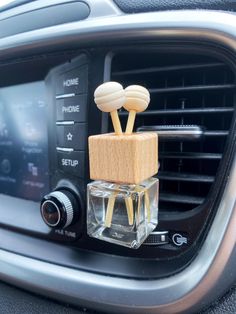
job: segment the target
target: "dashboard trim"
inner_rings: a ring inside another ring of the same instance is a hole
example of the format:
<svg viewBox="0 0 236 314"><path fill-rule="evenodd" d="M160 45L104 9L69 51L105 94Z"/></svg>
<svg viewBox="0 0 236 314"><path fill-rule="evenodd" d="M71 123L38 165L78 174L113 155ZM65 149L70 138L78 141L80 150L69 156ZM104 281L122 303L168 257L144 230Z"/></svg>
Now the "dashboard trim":
<svg viewBox="0 0 236 314"><path fill-rule="evenodd" d="M236 173L236 157L235 157L227 184L216 215L202 248L193 262L181 272L168 278L157 280L139 280L117 278L90 273L63 267L0 250L0 278L15 285L62 300L87 307L110 312L124 311L132 313L172 313L195 311L215 298L236 280L236 272L234 264L236 257L235 243L236 239L236 195L235 191ZM19 56L25 54L38 53L43 50L53 50L77 47L102 45L102 43L135 42L142 40L184 39L188 40L209 41L225 47L235 53L236 49L236 18L235 14L211 11L192 11L188 10L116 16L103 18L98 14L84 21L51 27L5 38L0 40L0 59ZM87 2L93 7L92 0ZM118 10L110 14L119 14Z"/></svg>
<svg viewBox="0 0 236 314"><path fill-rule="evenodd" d="M6 19L28 12L30 12L55 5L65 4L67 3L78 2L77 0L42 0L38 1L32 1L30 2L28 1L19 5L10 7L9 9L1 11L0 9L1 14L0 21ZM82 2L87 3L92 10L91 11L89 15L90 18L108 15L119 14L121 13L121 11L112 1L108 0L95 0L97 1L89 0L79 0L79 2Z"/></svg>

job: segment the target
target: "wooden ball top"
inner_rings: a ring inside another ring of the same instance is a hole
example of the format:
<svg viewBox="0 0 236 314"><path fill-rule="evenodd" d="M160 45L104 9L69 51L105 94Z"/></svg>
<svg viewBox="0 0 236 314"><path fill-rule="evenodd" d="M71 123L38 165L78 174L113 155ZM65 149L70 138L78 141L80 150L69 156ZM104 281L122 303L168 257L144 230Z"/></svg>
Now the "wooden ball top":
<svg viewBox="0 0 236 314"><path fill-rule="evenodd" d="M125 90L126 101L124 105L124 108L129 111L132 110L139 112L145 111L149 104L150 100L150 94L148 90L142 86L138 85L130 85L132 86L128 86Z"/></svg>
<svg viewBox="0 0 236 314"><path fill-rule="evenodd" d="M100 110L104 112L112 112L121 108L124 104L126 99L125 96L125 92L121 84L120 84L116 82L107 82L103 84L99 86L98 86L94 93L94 100Z"/></svg>

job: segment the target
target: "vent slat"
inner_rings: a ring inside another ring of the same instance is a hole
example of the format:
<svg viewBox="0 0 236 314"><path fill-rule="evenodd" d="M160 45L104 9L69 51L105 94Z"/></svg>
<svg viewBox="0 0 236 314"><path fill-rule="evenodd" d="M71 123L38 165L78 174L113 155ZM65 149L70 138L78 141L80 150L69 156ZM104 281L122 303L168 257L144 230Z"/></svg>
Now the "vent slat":
<svg viewBox="0 0 236 314"><path fill-rule="evenodd" d="M208 153L191 153L193 152L185 153L180 153L167 152L159 154L159 159L187 159L202 160L206 159L207 160L219 160L222 158L222 154Z"/></svg>
<svg viewBox="0 0 236 314"><path fill-rule="evenodd" d="M128 75L133 75L151 73L173 72L176 71L184 71L188 70L212 68L225 67L225 64L216 62L217 63L213 63L193 64L186 64L174 66L158 67L150 67L139 69L126 70L113 72L114 77L115 76Z"/></svg>
<svg viewBox="0 0 236 314"><path fill-rule="evenodd" d="M173 115L177 115L182 116L180 115L199 114L211 114L226 113L230 113L234 112L234 108L232 107L216 107L210 108L212 107L207 108L203 108L197 107L199 108L182 109L178 109L158 110L150 110L142 112L139 113L139 116L152 116L156 115L158 116ZM125 111L121 111L120 114L122 116L127 116L129 112Z"/></svg>
<svg viewBox="0 0 236 314"><path fill-rule="evenodd" d="M158 178L162 180L173 181L188 182L207 183L213 183L215 178L213 177L215 176L200 175L187 173L169 172L163 172L163 171L158 173Z"/></svg>
<svg viewBox="0 0 236 314"><path fill-rule="evenodd" d="M160 201L164 202L188 204L199 205L203 203L204 202L204 198L203 197L199 197L186 195L177 194L167 193L161 193L159 198L160 200Z"/></svg>
<svg viewBox="0 0 236 314"><path fill-rule="evenodd" d="M218 131L206 131L204 132L204 136L211 137L225 137L229 135L229 131L222 131L216 130Z"/></svg>
<svg viewBox="0 0 236 314"><path fill-rule="evenodd" d="M160 93L158 94L165 93L186 92L201 91L211 91L215 90L217 91L221 89L234 89L236 86L235 84L217 84L215 85L203 85L187 86L175 87L157 88L150 88L149 91L151 94L154 93Z"/></svg>
<svg viewBox="0 0 236 314"><path fill-rule="evenodd" d="M225 137L229 135L229 131L219 130L213 130L211 131L203 131L202 134L203 136L208 137ZM141 128L145 128L147 127L143 125L142 127L139 127L139 130L143 129ZM151 126L147 126L150 128L151 128ZM154 132L156 131L151 131Z"/></svg>

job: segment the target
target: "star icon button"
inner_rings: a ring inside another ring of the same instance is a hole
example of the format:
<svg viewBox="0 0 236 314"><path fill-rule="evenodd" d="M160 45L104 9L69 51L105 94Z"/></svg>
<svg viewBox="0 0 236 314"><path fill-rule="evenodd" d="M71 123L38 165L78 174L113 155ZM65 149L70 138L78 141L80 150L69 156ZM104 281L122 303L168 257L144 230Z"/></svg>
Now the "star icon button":
<svg viewBox="0 0 236 314"><path fill-rule="evenodd" d="M67 136L67 140L70 141L72 141L73 136L70 132L65 136Z"/></svg>

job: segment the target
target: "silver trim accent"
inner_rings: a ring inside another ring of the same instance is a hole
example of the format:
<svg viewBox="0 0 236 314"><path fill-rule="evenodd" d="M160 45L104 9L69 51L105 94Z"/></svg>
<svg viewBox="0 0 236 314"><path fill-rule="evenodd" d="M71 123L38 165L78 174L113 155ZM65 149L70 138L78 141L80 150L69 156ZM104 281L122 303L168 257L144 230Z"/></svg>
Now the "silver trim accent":
<svg viewBox="0 0 236 314"><path fill-rule="evenodd" d="M56 147L57 152L58 151L65 152L72 152L75 150L72 148L68 148L60 147Z"/></svg>
<svg viewBox="0 0 236 314"><path fill-rule="evenodd" d="M66 222L64 228L65 228L71 224L73 219L74 213L72 204L69 198L63 192L59 191L55 191L49 194L49 195L54 197L58 199L64 206L67 215L66 220Z"/></svg>
<svg viewBox="0 0 236 314"><path fill-rule="evenodd" d="M165 125L162 125L158 126L146 126L140 127L136 130L139 132L156 132L158 135L159 140L170 141L197 141L201 139L203 137L204 133L201 127L193 125L169 125L163 126Z"/></svg>
<svg viewBox="0 0 236 314"><path fill-rule="evenodd" d="M236 240L236 194L235 190L236 174L236 157L231 170L224 193L204 244L199 253L189 266L179 273L160 280L138 280L118 278L71 269L22 256L0 249L0 275L1 279L36 292L85 307L92 307L98 310L112 312L147 313L184 313L195 312L218 296L236 280L235 262L236 256L235 244ZM29 32L5 38L0 40L0 55L9 57L19 53L33 53L42 43L45 50L51 47L72 46L76 42L78 47L101 45L108 42L130 43L136 40L149 39L190 39L200 42L209 41L225 47L235 53L236 49L236 14L211 11L188 11L174 11L128 15L88 19L89 20L57 26ZM73 44L69 42L68 38L73 38Z"/></svg>
<svg viewBox="0 0 236 314"><path fill-rule="evenodd" d="M44 220L45 224L46 224L51 227L53 227L57 226L61 219L61 215L60 211L58 207L53 201L49 200L45 200L41 206L40 210L41 212L42 219ZM48 222L45 218L44 214L43 213L43 205L47 203L50 203L54 205L57 211L58 215L58 219L56 223L52 224Z"/></svg>
<svg viewBox="0 0 236 314"><path fill-rule="evenodd" d="M26 3L21 5L1 12L1 16L0 20L3 20L11 17L17 15L46 7L54 5L59 5L63 3L63 4L67 2L69 3L75 1L73 0L41 0L39 1L32 2ZM102 17L111 15L115 15L122 14L122 13L118 7L112 2L114 1L106 0L84 0L83 2L87 3L89 6L91 11L90 12L89 18Z"/></svg>
<svg viewBox="0 0 236 314"><path fill-rule="evenodd" d="M71 94L66 94L58 95L54 98L58 99L56 100L61 99L75 97L75 94L73 93L69 93Z"/></svg>
<svg viewBox="0 0 236 314"><path fill-rule="evenodd" d="M232 49L235 49L235 31L236 25L235 14L211 11L182 10L184 11L171 11L150 13L132 14L99 18L89 18L82 21L59 25L31 31L15 35L0 39L0 56L10 53L14 55L17 47L17 52L31 53L36 50L43 43L44 50L53 47L61 48L61 45L68 41L68 36L73 37L73 42L77 42L78 47L84 47L84 45L95 46L114 42L121 41L130 43L130 40L141 39L181 38L184 39L208 40L225 45Z"/></svg>
<svg viewBox="0 0 236 314"><path fill-rule="evenodd" d="M167 234L170 232L168 231L154 231L149 234L151 235L158 235Z"/></svg>
<svg viewBox="0 0 236 314"><path fill-rule="evenodd" d="M56 125L73 125L76 123L73 121L58 121L57 120Z"/></svg>

